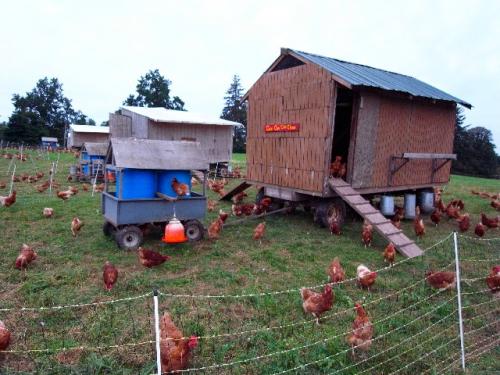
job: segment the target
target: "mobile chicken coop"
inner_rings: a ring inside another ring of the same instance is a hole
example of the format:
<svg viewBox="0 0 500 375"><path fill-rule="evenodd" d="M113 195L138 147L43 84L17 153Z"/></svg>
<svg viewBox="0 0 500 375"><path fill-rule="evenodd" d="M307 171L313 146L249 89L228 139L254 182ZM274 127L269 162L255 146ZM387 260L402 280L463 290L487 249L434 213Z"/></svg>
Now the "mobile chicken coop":
<svg viewBox="0 0 500 375"><path fill-rule="evenodd" d="M95 143L107 143L109 140L109 127L105 126L83 125L72 124L69 126L69 130L67 138L67 147L72 148L79 149L83 147L84 143L88 142Z"/></svg>
<svg viewBox="0 0 500 375"><path fill-rule="evenodd" d="M102 179L104 174L104 161L107 151L108 147L108 143L99 143L87 142L84 143L80 152L80 156L78 165L80 180L89 180L96 177L99 179Z"/></svg>
<svg viewBox="0 0 500 375"><path fill-rule="evenodd" d="M247 184L263 185L263 194L284 201L302 203L315 209L315 221L325 226L333 217L342 223L347 204L369 221L380 234L394 243L399 251L408 256L420 255L421 250L364 198L380 194L402 194L406 192L418 192L449 182L450 160L454 159L453 146L456 108L457 103L471 109L470 104L411 77L366 66L289 49L282 49L281 54L243 97L248 103L247 146ZM345 179L330 176L330 167L336 156L340 156L347 163ZM233 192L245 189L244 184Z"/></svg>
<svg viewBox="0 0 500 375"><path fill-rule="evenodd" d="M205 181L208 163L203 152L200 152L199 144L192 142L166 141L126 138L111 138L106 156L105 190L102 195L102 211L104 218L103 232L107 235L113 235L119 247L126 249L136 249L143 242L143 226L148 224L165 225L174 215L184 224L186 237L191 241L201 240L204 234L204 228L200 220L204 218L206 213L206 198ZM191 184L191 171L201 171L205 177L200 192L193 191ZM172 187L173 179L188 186L189 193L184 196L178 196ZM113 184L107 179L110 173L115 176Z"/></svg>

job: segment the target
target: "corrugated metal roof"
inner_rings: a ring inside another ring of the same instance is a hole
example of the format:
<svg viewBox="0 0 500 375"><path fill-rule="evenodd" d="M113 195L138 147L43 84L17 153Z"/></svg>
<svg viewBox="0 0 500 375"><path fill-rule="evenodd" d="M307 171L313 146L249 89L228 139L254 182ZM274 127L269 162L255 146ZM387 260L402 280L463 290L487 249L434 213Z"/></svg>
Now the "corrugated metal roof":
<svg viewBox="0 0 500 375"><path fill-rule="evenodd" d="M92 133L103 133L108 134L109 132L109 127L107 126L98 126L86 125L70 124L70 129L75 132Z"/></svg>
<svg viewBox="0 0 500 375"><path fill-rule="evenodd" d="M286 50L322 67L354 87L370 87L390 91L403 92L418 97L423 97L432 99L456 102L466 107L471 108L471 104L465 101L444 92L415 78L400 74L363 65L353 63L300 51L290 49Z"/></svg>
<svg viewBox="0 0 500 375"><path fill-rule="evenodd" d="M155 122L179 123L192 124L212 125L235 126L242 126L242 124L222 119L216 117L203 115L185 111L170 110L163 107L146 107L124 106L121 108L146 117Z"/></svg>
<svg viewBox="0 0 500 375"><path fill-rule="evenodd" d="M105 156L107 152L108 147L108 143L84 142L82 150L86 150L89 155L101 156Z"/></svg>
<svg viewBox="0 0 500 375"><path fill-rule="evenodd" d="M154 140L130 138L112 138L110 144L115 162L114 165L121 168L151 169L158 170L207 170L209 166L208 160L199 142L175 141Z"/></svg>
<svg viewBox="0 0 500 375"><path fill-rule="evenodd" d="M42 142L58 142L58 139L54 137L41 137Z"/></svg>

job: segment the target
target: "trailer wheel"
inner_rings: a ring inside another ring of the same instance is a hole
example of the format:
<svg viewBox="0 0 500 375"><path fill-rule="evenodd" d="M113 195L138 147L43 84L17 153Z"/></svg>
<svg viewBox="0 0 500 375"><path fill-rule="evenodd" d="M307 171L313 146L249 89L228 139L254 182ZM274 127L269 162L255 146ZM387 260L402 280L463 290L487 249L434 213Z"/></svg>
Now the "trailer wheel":
<svg viewBox="0 0 500 375"><path fill-rule="evenodd" d="M202 239L203 239L204 233L204 228L202 224L197 220L189 220L184 224L185 232L186 236L190 242L198 241Z"/></svg>
<svg viewBox="0 0 500 375"><path fill-rule="evenodd" d="M116 227L115 229L114 225L107 221L105 221L102 228L103 232L105 236L113 236L116 231Z"/></svg>
<svg viewBox="0 0 500 375"><path fill-rule="evenodd" d="M328 228L332 219L336 218L341 228L344 223L346 215L346 208L345 203L340 199L336 198L326 202L322 202L317 205L314 215L314 220L319 226Z"/></svg>
<svg viewBox="0 0 500 375"><path fill-rule="evenodd" d="M125 250L135 250L142 244L143 240L143 233L138 227L134 226L127 226L115 232L115 239L119 247Z"/></svg>

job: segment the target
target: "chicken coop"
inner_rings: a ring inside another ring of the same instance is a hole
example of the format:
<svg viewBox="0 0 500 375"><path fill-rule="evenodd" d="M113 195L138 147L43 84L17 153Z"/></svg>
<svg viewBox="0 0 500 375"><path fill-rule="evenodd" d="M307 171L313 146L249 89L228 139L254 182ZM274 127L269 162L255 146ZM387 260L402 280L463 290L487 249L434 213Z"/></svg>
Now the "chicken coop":
<svg viewBox="0 0 500 375"><path fill-rule="evenodd" d="M54 149L58 147L59 146L58 141L58 139L54 137L41 137L41 144L43 148L49 148Z"/></svg>
<svg viewBox="0 0 500 375"><path fill-rule="evenodd" d="M187 239L193 241L203 238L204 228L200 221L206 215L206 200L205 181L199 186L202 191L193 191L191 173L202 172L205 178L209 163L197 142L173 141L165 141L129 138L111 138L106 154L105 190L102 195L102 211L104 218L103 232L107 235L113 235L118 245L126 249L136 249L143 242L143 234L141 227L148 224L164 225L175 215L184 225ZM174 188L174 182L186 186L187 193L181 196L177 194Z"/></svg>
<svg viewBox="0 0 500 375"><path fill-rule="evenodd" d="M198 142L201 148L205 153L210 164L226 164L231 160L233 127L242 125L236 122L229 121L214 117L199 115L191 112L172 110L161 107L149 108L143 107L123 106L119 112L110 114L109 120L111 136L115 138L122 137L131 137L155 140L182 141Z"/></svg>
<svg viewBox="0 0 500 375"><path fill-rule="evenodd" d="M80 154L79 162L78 168L80 172L79 175L81 180L88 180L92 178L102 179L104 172L104 159L106 155L108 147L108 143L103 143L85 142L82 147Z"/></svg>
<svg viewBox="0 0 500 375"><path fill-rule="evenodd" d="M248 103L247 146L247 184L256 184L264 187L264 194L285 202L302 202L313 207L316 221L324 226L335 216L341 221L348 205L373 224L380 233L396 244L398 250L409 256L419 255L419 248L398 230L366 199L378 194L399 194L422 191L449 182L450 160L454 160L453 147L456 104L471 108L470 104L412 77L362 65L289 49L282 49L281 54L255 83L243 97ZM339 156L345 171L341 176L332 176L331 167ZM244 184L234 192L245 189Z"/></svg>
<svg viewBox="0 0 500 375"><path fill-rule="evenodd" d="M105 126L79 125L71 124L69 128L67 139L67 147L70 148L81 149L86 142L99 143L107 143L109 140L109 127Z"/></svg>

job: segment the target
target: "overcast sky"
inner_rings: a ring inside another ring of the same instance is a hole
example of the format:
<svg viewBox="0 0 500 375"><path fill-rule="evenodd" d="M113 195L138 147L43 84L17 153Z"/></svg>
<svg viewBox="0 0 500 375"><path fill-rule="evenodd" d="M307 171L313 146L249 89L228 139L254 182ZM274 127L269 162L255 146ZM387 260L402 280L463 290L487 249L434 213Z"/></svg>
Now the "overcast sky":
<svg viewBox="0 0 500 375"><path fill-rule="evenodd" d="M37 80L45 76L56 77L63 83L65 95L73 100L73 106L100 123L108 118L108 113L117 109L128 95L134 92L137 79L151 69L158 68L162 74L173 82L172 93L181 97L190 111L219 116L223 106L223 96L229 85L233 74L239 74L245 89L250 87L279 54L281 47L288 47L368 65L413 76L473 104L474 108L466 111L467 123L488 128L493 131L498 154L500 150L500 23L500 1L270 1L37 1L4 1L0 15L0 121L7 121L12 111L11 98L14 93L25 93L33 88Z"/></svg>

